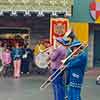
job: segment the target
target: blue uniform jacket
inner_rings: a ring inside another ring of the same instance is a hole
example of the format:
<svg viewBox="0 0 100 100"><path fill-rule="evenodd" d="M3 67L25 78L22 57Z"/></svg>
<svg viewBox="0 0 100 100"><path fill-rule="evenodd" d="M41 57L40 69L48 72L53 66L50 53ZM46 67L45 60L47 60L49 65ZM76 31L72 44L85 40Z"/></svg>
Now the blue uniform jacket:
<svg viewBox="0 0 100 100"><path fill-rule="evenodd" d="M81 86L83 82L84 74L87 62L87 53L85 52L83 52L78 55L79 56L73 57L69 60L67 65L66 66L70 72L68 76L69 76L69 85L73 87L81 88Z"/></svg>

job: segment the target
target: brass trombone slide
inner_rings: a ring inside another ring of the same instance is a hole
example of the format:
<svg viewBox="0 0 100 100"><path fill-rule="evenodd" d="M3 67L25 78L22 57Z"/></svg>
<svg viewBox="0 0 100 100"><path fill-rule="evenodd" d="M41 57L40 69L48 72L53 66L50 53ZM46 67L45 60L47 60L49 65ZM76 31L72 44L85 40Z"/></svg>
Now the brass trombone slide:
<svg viewBox="0 0 100 100"><path fill-rule="evenodd" d="M46 52L51 48L54 46L51 46L47 48L43 50L42 51L39 47L40 52L42 53Z"/></svg>
<svg viewBox="0 0 100 100"><path fill-rule="evenodd" d="M70 59L73 55L74 54L84 45L82 43L75 51L70 54L67 58L62 61L63 64L50 76L49 77L47 80L48 81L46 81L40 86L40 90L47 88L51 83L52 82L64 71L66 67L62 67L64 63L68 60L69 60L69 57ZM86 45L82 51L79 52L81 52L86 48L87 48L88 45ZM60 71L56 76L56 74L60 69Z"/></svg>

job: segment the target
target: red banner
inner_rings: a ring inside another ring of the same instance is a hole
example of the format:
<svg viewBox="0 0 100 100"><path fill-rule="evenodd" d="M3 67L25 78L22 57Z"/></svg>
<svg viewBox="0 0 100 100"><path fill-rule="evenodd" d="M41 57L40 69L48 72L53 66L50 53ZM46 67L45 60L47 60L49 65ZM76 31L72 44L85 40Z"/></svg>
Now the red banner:
<svg viewBox="0 0 100 100"><path fill-rule="evenodd" d="M54 40L59 37L63 37L67 31L69 27L69 20L65 18L53 18L51 19L50 28L50 42L53 46L54 42Z"/></svg>

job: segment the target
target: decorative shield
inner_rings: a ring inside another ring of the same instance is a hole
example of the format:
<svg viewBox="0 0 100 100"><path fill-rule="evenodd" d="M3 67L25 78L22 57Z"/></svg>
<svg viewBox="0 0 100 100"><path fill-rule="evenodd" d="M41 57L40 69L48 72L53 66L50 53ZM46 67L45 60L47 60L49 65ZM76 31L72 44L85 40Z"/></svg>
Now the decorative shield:
<svg viewBox="0 0 100 100"><path fill-rule="evenodd" d="M46 69L48 66L48 60L47 62L48 58L48 53L47 55L44 51L43 53L39 53L36 57L35 55L35 63L39 68Z"/></svg>
<svg viewBox="0 0 100 100"><path fill-rule="evenodd" d="M92 1L90 4L90 12L93 19L96 20L100 17L100 1Z"/></svg>

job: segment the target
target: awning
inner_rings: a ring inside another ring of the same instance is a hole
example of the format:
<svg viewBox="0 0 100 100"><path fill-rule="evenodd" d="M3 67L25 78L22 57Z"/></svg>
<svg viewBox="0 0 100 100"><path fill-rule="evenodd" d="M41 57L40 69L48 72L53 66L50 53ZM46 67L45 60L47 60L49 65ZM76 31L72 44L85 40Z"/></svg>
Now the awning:
<svg viewBox="0 0 100 100"><path fill-rule="evenodd" d="M71 12L72 2L74 0L0 0L0 9L1 13L0 14L2 14L2 12L11 11L12 11L12 14L15 15L16 15L16 12L19 11L25 12L26 15L29 15L31 11L32 12L39 12L40 15L44 13L44 12L47 13L54 13L52 14L57 13L64 13L68 16L71 16Z"/></svg>

